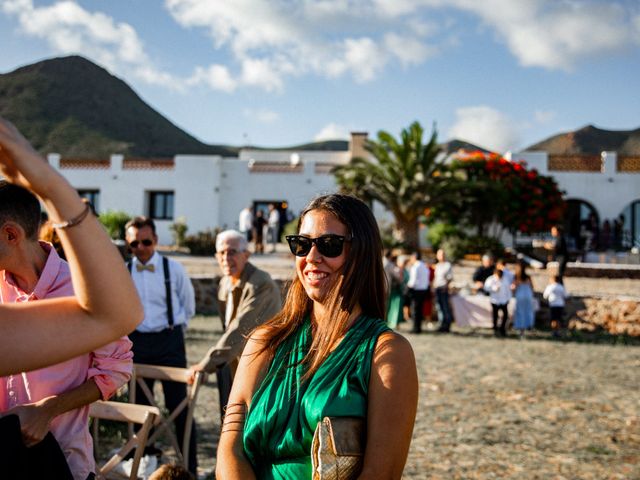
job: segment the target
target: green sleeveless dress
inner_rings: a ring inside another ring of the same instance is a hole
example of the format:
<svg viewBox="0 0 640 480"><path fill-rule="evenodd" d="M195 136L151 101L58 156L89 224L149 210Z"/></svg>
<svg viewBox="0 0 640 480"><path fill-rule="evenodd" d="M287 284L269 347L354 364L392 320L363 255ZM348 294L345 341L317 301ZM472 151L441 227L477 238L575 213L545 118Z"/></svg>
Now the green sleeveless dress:
<svg viewBox="0 0 640 480"><path fill-rule="evenodd" d="M313 434L317 424L324 416L353 416L366 418L368 387L373 355L378 336L389 329L381 319L374 319L361 316L348 331L341 342L320 367L311 379L302 384L300 380L305 372L305 367L299 364L306 354L311 343L311 331L309 319L278 348L265 378L253 397L246 419L243 437L245 454L251 463L258 479L312 479L310 452Z"/></svg>

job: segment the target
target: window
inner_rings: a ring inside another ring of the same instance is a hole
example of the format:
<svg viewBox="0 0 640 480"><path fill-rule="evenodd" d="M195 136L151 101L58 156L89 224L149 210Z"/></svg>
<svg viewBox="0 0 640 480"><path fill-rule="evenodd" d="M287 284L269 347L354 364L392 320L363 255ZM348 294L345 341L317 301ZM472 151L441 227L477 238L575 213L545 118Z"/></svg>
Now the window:
<svg viewBox="0 0 640 480"><path fill-rule="evenodd" d="M174 216L174 191L153 191L149 193L149 217L153 219L166 220L172 220Z"/></svg>
<svg viewBox="0 0 640 480"><path fill-rule="evenodd" d="M79 189L78 193L82 198L87 199L90 203L95 214L99 214L99 208L100 190Z"/></svg>

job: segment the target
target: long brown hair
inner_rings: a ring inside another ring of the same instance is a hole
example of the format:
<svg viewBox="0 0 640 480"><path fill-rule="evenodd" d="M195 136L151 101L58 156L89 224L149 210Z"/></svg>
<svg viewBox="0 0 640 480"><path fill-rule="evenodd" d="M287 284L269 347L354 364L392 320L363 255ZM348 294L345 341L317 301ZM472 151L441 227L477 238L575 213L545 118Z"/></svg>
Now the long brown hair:
<svg viewBox="0 0 640 480"><path fill-rule="evenodd" d="M384 318L386 281L382 264L382 242L377 224L369 207L356 197L340 194L330 194L313 199L302 212L298 221L298 231L305 215L314 210L323 210L333 215L346 226L351 239L350 249L337 281L332 287L325 300L331 321L320 322L314 326L314 334L310 349L302 362L309 366L304 378L309 378L327 358L337 340L346 333L349 326L349 319L354 308L359 305L363 315L373 318ZM312 302L296 274L291 282L282 311L260 328L264 345L261 351L268 351L273 355L278 347L302 324L306 316L311 312Z"/></svg>

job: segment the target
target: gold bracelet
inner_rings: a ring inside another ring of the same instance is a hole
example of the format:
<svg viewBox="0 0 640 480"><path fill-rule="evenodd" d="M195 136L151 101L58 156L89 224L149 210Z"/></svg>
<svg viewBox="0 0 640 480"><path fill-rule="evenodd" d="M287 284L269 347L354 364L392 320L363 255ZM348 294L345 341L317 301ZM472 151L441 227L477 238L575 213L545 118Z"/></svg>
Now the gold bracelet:
<svg viewBox="0 0 640 480"><path fill-rule="evenodd" d="M81 223L88 215L91 211L91 207L89 201L83 198L82 201L85 205L84 209L79 215L75 217L70 220L59 223L52 223L52 227L58 229L67 229L75 226Z"/></svg>

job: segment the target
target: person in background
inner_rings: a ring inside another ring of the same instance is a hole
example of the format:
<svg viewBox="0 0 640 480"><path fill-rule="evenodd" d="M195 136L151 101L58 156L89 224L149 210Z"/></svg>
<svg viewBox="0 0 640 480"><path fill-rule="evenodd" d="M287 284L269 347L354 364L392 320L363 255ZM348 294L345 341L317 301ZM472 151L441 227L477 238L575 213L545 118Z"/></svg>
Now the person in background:
<svg viewBox="0 0 640 480"><path fill-rule="evenodd" d="M548 302L550 309L550 314L552 333L554 337L560 337L564 327L564 310L566 302L567 293L563 285L560 281L559 275L555 274L550 276L550 282L546 287L543 293L543 298Z"/></svg>
<svg viewBox="0 0 640 480"><path fill-rule="evenodd" d="M208 351L200 362L192 367L192 372L203 371L210 373L216 372L219 395L219 401L221 409L227 404L234 374L241 354L250 332L277 314L281 308L281 295L280 290L269 274L259 269L249 262L250 255L245 237L239 232L227 229L216 236L216 258L224 275L218 286L218 302L224 333L215 345Z"/></svg>
<svg viewBox="0 0 640 480"><path fill-rule="evenodd" d="M559 278L560 283L563 283L564 272L568 261L568 249L566 239L560 226L553 226L551 229L552 241L544 245L550 252L548 259L550 261L558 262L558 270L557 274Z"/></svg>
<svg viewBox="0 0 640 480"><path fill-rule="evenodd" d="M184 333L190 319L195 314L195 299L194 290L190 279L179 262L160 255L156 250L158 240L154 221L146 217L134 217L125 227L127 243L133 254L133 258L128 265L136 288L144 306L145 315L143 320L129 336L133 344L134 359L136 363L182 368L187 367ZM166 407L172 412L187 396L186 384L177 382L161 381ZM191 473L197 474L196 428L194 422L191 432L188 463ZM187 412L185 408L174 421L178 440L183 442ZM145 404L149 403L141 387L136 386L136 403ZM151 379L144 379L152 393L155 381ZM151 453L160 453L151 446L147 451Z"/></svg>
<svg viewBox="0 0 640 480"><path fill-rule="evenodd" d="M493 329L496 336L500 335L505 338L509 317L507 306L511 296L511 284L505 280L502 270L496 268L491 276L485 281L484 288L489 294L492 307L492 311ZM498 323L499 314L501 314L501 322Z"/></svg>
<svg viewBox="0 0 640 480"><path fill-rule="evenodd" d="M264 254L264 234L265 226L267 223L262 210L257 210L257 211L252 223L253 227L253 234L255 249L256 254Z"/></svg>
<svg viewBox="0 0 640 480"><path fill-rule="evenodd" d="M268 237L272 247L270 251L272 253L276 253L276 246L279 240L280 224L280 213L274 204L269 204L269 213L267 221L268 227Z"/></svg>
<svg viewBox="0 0 640 480"><path fill-rule="evenodd" d="M414 355L410 344L405 338L389 329L383 319L385 308L385 282L382 264L382 243L376 221L368 206L358 199L347 195L334 194L313 199L301 214L297 234L286 236L289 247L295 256L296 274L289 289L283 311L251 334L241 358L221 432L217 455L216 479L312 479L311 446L315 428L324 416L359 417L366 424L366 444L360 478L401 479L410 444L418 401L418 381Z"/></svg>
<svg viewBox="0 0 640 480"><path fill-rule="evenodd" d="M239 231L245 235L247 242L251 242L252 238L253 220L253 216L250 205L242 209L239 215L239 219L238 223L239 227Z"/></svg>
<svg viewBox="0 0 640 480"><path fill-rule="evenodd" d="M125 337L95 350L62 363L36 370L0 378L0 412L4 415L15 414L19 416L24 444L30 447L42 441L50 430L63 450L74 479L85 480L95 473L92 442L88 427L88 405L99 399L106 400L121 386L129 380L132 370L131 342ZM68 264L58 256L52 245L38 240L40 217L40 204L37 198L26 189L0 180L0 300L3 304L33 302L50 298L74 295Z"/></svg>
<svg viewBox="0 0 640 480"><path fill-rule="evenodd" d="M403 313L400 322L409 322L411 319L411 300L408 287L409 275L409 269L411 262L410 256L404 255L400 255L397 262L402 274L402 309Z"/></svg>
<svg viewBox="0 0 640 480"><path fill-rule="evenodd" d="M525 264L520 262L516 265L515 280L512 286L516 302L514 317L514 328L518 331L521 338L524 338L525 332L533 327L535 318L533 304L533 291L531 279L526 272Z"/></svg>
<svg viewBox="0 0 640 480"><path fill-rule="evenodd" d="M387 313L386 317L387 321L387 325L391 328L396 328L403 317L403 305L404 299L403 284L404 272L398 264L398 257L392 254L391 250L386 250L384 260L384 269L388 284L388 294Z"/></svg>
<svg viewBox="0 0 640 480"><path fill-rule="evenodd" d="M482 256L481 264L474 272L472 278L475 293L488 294L484 289L485 281L493 274L495 267L493 254L487 253Z"/></svg>
<svg viewBox="0 0 640 480"><path fill-rule="evenodd" d="M435 266L433 285L435 290L436 300L439 309L442 316L442 323L438 331L441 332L449 332L453 318L449 298L449 288L453 278L453 272L451 263L446 260L445 250L439 249L436 254L437 262Z"/></svg>
<svg viewBox="0 0 640 480"><path fill-rule="evenodd" d="M411 257L411 263L409 269L409 278L407 285L411 302L411 313L413 324L411 333L421 333L423 316L423 304L429 291L430 281L430 276L428 267L422 262L420 252L416 250Z"/></svg>
<svg viewBox="0 0 640 480"><path fill-rule="evenodd" d="M501 258L496 261L495 268L501 270L503 273L503 281L510 286L514 283L515 279L515 273L509 269L505 260Z"/></svg>
<svg viewBox="0 0 640 480"><path fill-rule="evenodd" d="M75 189L34 150L29 143L11 123L0 117L0 173L7 181L28 189L39 196L46 208L67 254L76 297L66 297L51 299L44 302L25 302L15 305L0 305L0 375L8 375L52 365L89 352L117 339L133 329L142 318L142 307L120 255L87 204L83 203Z"/></svg>

